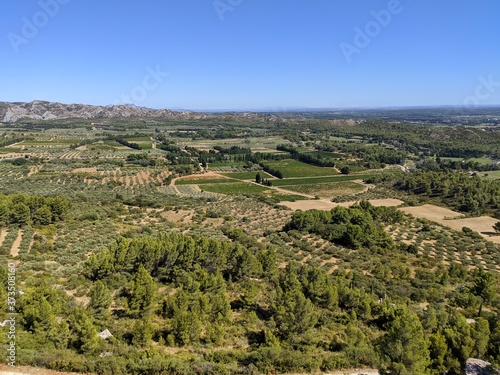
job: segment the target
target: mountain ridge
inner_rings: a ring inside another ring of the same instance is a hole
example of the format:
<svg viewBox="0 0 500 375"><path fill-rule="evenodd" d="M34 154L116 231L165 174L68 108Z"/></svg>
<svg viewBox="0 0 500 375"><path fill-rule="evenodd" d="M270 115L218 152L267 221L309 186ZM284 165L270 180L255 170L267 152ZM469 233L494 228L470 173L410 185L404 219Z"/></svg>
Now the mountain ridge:
<svg viewBox="0 0 500 375"><path fill-rule="evenodd" d="M146 117L152 118L177 119L201 119L209 115L188 111L174 111L167 109L154 109L132 105L110 105L104 106L98 105L76 104L65 104L57 102L52 102L40 100L35 100L30 102L0 102L0 122L11 123L23 120L50 120L75 119L123 118Z"/></svg>

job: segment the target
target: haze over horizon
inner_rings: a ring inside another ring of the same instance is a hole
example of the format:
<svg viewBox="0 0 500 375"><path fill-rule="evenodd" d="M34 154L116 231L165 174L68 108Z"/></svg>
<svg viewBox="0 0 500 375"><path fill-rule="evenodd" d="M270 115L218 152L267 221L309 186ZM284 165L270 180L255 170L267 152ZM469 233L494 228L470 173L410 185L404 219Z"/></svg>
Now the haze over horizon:
<svg viewBox="0 0 500 375"><path fill-rule="evenodd" d="M500 27L496 19L500 9L500 3L492 0L481 1L481 6L472 2L391 0L350 2L346 0L332 2L323 0L313 4L304 1L222 0L199 2L192 0L142 3L128 2L118 3L64 0L4 3L0 24L1 82L3 93L0 100L10 102L40 100L98 105L127 104L155 108L202 110L246 110L253 109L391 107L457 105L500 105L500 51L496 48Z"/></svg>

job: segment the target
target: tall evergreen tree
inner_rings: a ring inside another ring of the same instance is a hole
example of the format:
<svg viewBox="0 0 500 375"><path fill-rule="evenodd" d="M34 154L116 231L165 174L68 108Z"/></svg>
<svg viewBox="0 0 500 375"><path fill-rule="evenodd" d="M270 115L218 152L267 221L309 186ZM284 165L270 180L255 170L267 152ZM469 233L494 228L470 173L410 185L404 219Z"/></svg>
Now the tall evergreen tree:
<svg viewBox="0 0 500 375"><path fill-rule="evenodd" d="M111 294L108 289L101 281L97 281L93 286L90 293L90 302L88 307L99 317L102 318L108 316L109 312L109 308L112 302L112 298Z"/></svg>
<svg viewBox="0 0 500 375"><path fill-rule="evenodd" d="M154 305L156 294L156 283L147 270L141 265L136 274L133 283L132 292L129 299L129 312L133 314L141 314L149 312Z"/></svg>
<svg viewBox="0 0 500 375"><path fill-rule="evenodd" d="M282 293L276 304L276 313L274 317L279 334L284 338L289 338L295 335L300 335L305 333L310 329L314 327L318 320L318 315L314 306L310 300L306 298L301 290L292 290Z"/></svg>
<svg viewBox="0 0 500 375"><path fill-rule="evenodd" d="M428 345L424 337L423 329L417 315L406 310L400 310L392 322L388 324L387 332L381 339L378 346L383 360L386 364L383 369L384 374L397 375L422 375L430 373L427 368L430 362Z"/></svg>

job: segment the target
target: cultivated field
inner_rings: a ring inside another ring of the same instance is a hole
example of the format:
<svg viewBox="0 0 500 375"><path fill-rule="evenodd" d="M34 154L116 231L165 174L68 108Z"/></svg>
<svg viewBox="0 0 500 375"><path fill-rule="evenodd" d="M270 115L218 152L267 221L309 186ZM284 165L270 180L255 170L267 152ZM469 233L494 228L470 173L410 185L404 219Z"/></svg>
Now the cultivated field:
<svg viewBox="0 0 500 375"><path fill-rule="evenodd" d="M282 202L281 205L285 206L293 210L299 210L306 211L304 210L314 209L319 210L328 211L337 206L349 207L357 202L351 201L347 202L337 203L326 200L301 200L303 201L291 202ZM371 204L378 207L381 206L398 206L404 203L403 201L396 199L392 199L378 199L368 200Z"/></svg>
<svg viewBox="0 0 500 375"><path fill-rule="evenodd" d="M457 212L445 208L427 204L422 206L401 208L401 210L416 217L430 220L459 231L464 227L467 227L481 234L486 239L495 243L500 244L500 236L494 234L493 225L499 221L495 219L487 216L458 219L464 216Z"/></svg>
<svg viewBox="0 0 500 375"><path fill-rule="evenodd" d="M304 177L323 176L330 176L340 174L337 170L333 168L319 167L314 166L294 160L283 160L279 161L270 161L265 164L272 168L279 169L283 174L284 178Z"/></svg>
<svg viewBox="0 0 500 375"><path fill-rule="evenodd" d="M282 372L295 375L308 370L300 366L311 359L310 371L332 375L375 374L378 365L374 343L388 333L389 318L401 310L413 314L416 320L425 319L430 306L478 319L479 297L470 293L479 267L497 277L500 271L500 236L492 236L495 219L487 216L469 218L464 214L426 202L447 205L439 199L439 171L428 181L419 180L422 171L411 173L399 164L407 156L407 165L421 167L420 158L379 140L384 126L396 126L397 138L405 128L401 125L353 123L341 130L335 122L311 132L312 121L298 127L259 123L257 131L236 121L228 126L204 122L197 128L188 120L165 124L131 119L101 124L80 124L72 129L38 129L39 123L30 123L8 136L17 141L0 149L0 253L2 263L16 263L20 288L24 291L19 327L26 350L21 352L23 363L57 366L92 358L91 366L113 366L130 354L141 366L155 353L180 353L173 360L185 361L203 371L206 361L215 365L207 369L217 374L220 366L232 374L234 363L257 363L261 373L282 373L273 365L299 366ZM81 346L77 336L91 342L95 334L85 336L87 329L99 331L108 326L115 337L91 353ZM39 350L60 331L67 341L53 357ZM330 213L300 213L310 209L329 211L337 207L348 207L367 199L374 207L398 207L394 209L359 208ZM491 181L499 172L481 172L483 180L461 171L456 173L464 184ZM480 190L488 197L473 203L487 203L482 212L495 214L494 185ZM500 300L496 297L485 304L481 316L493 323ZM138 281L144 281L144 292L152 297L150 306L133 309L135 296L143 292ZM67 198L68 206L63 218L57 218L58 202L58 195ZM30 311L42 311L53 320L31 322ZM358 348L367 348L369 361L357 362ZM16 372L57 375L20 366ZM278 144L292 145L290 153L275 150ZM326 159L334 160L336 167L317 167ZM127 355L100 357L100 352L122 352ZM286 326L293 321L294 332L285 337ZM109 299L111 303L98 315L99 305ZM457 186L449 184L449 196L453 196ZM85 332L76 332L80 319ZM404 192L399 185L415 188ZM360 365L368 369L347 370ZM75 315L72 306L82 306ZM29 136L13 138L25 131ZM450 172L444 178L458 178ZM160 245L158 238L169 238ZM0 374L11 369L0 367ZM101 297L93 293L100 287ZM257 172L263 181L256 183ZM242 151L230 146L252 149Z"/></svg>

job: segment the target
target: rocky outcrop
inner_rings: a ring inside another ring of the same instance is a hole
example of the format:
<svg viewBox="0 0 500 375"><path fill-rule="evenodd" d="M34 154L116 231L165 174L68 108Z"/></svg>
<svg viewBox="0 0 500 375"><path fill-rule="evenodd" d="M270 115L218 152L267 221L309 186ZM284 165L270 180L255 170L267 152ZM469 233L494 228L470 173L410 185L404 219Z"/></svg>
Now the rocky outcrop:
<svg viewBox="0 0 500 375"><path fill-rule="evenodd" d="M230 112L204 113L188 111L174 111L166 109L154 109L132 105L120 105L98 106L79 104L65 104L54 102L36 100L28 103L12 102L0 102L0 122L7 123L13 123L19 121L26 121L33 120L44 121L70 119L100 119L123 118L160 119L177 119L186 120L217 119L232 120L236 119L251 120L257 121L262 123L285 124L292 120L273 114L251 112Z"/></svg>
<svg viewBox="0 0 500 375"><path fill-rule="evenodd" d="M491 363L478 359L473 358L469 358L466 362L466 364L465 375L494 375L499 373L495 370L491 368Z"/></svg>
<svg viewBox="0 0 500 375"><path fill-rule="evenodd" d="M8 123L23 120L45 120L68 119L74 118L81 119L120 118L162 118L166 119L187 118L201 118L205 115L191 112L177 112L165 109L153 109L131 105L94 106L81 104L66 104L35 100L29 103L0 103L0 121Z"/></svg>

